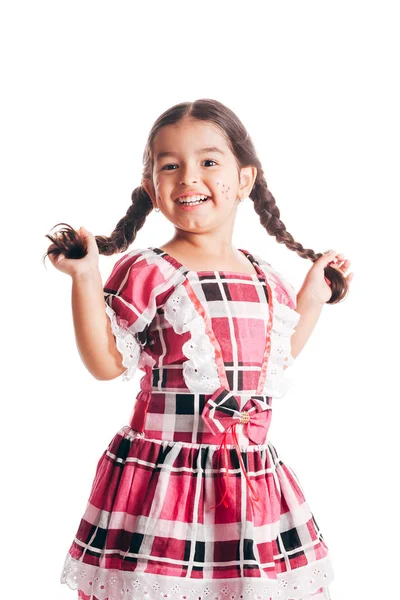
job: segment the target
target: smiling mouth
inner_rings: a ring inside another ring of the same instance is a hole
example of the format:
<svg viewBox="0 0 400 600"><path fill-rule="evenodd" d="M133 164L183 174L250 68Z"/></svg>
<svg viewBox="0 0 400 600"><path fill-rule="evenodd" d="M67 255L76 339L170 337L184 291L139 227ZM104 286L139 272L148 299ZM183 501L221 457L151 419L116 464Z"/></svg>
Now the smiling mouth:
<svg viewBox="0 0 400 600"><path fill-rule="evenodd" d="M206 202L211 198L207 196L204 196L204 197L194 201L188 201L182 200L178 198L177 201L178 204L184 206L189 206L201 204Z"/></svg>

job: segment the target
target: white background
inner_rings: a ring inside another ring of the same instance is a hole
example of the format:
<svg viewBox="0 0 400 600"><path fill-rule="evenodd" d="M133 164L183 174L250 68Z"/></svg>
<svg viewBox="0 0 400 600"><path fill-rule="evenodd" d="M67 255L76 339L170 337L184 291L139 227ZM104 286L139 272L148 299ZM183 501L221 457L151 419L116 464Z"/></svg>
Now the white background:
<svg viewBox="0 0 400 600"><path fill-rule="evenodd" d="M398 305L397 214L399 199L399 21L395 15L396 2L203 2L42 2L11 2L1 8L1 160L3 365L2 398L2 598L66 600L77 595L59 582L62 565L84 510L98 459L115 433L128 421L142 372L128 383L96 381L84 368L77 351L72 324L70 278L41 260L50 242L45 236L60 221L108 236L129 207L131 191L140 184L142 152L152 124L162 112L177 102L215 97L235 111L250 133L287 229L305 247L321 252L332 247L350 258L355 275L348 298L338 305L325 306L315 331L290 372L294 383L286 397L275 403L270 439L301 481L312 510L332 554L336 578L331 587L332 600L395 598L398 587L399 496L395 490L399 473ZM261 254L298 289L311 264L266 235L248 198L240 206L233 244ZM130 249L164 244L172 233L172 227L160 213L152 213ZM119 255L99 258L104 282Z"/></svg>

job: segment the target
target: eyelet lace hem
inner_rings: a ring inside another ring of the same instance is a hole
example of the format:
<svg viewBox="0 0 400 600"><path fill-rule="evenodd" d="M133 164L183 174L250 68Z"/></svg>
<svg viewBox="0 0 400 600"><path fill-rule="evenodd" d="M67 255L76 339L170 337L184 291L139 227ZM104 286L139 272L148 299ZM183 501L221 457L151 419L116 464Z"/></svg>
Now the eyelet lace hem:
<svg viewBox="0 0 400 600"><path fill-rule="evenodd" d="M123 571L116 569L106 569L83 563L75 559L68 552L60 581L72 589L81 591L92 599L105 600L160 600L161 597L177 600L313 600L312 595L322 588L327 588L333 579L334 575L329 556L295 570L277 574L277 580L261 577L233 579L213 579L203 580L152 574L139 571Z"/></svg>
<svg viewBox="0 0 400 600"><path fill-rule="evenodd" d="M117 322L117 316L114 310L106 303L106 313L110 319L112 332L116 339L116 345L123 358L122 363L126 370L122 374L122 381L126 381L130 380L137 369L141 353L141 346L133 334L129 330L128 328L123 326L123 322L120 318Z"/></svg>

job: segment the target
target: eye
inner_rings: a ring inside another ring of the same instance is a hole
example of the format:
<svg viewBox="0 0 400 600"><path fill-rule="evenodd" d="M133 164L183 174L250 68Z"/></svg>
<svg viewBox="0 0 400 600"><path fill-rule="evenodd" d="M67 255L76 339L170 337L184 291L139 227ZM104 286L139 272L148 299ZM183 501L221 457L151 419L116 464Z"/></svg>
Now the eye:
<svg viewBox="0 0 400 600"><path fill-rule="evenodd" d="M167 167L171 167L178 166L174 163L172 163L170 164L165 165L160 169L163 170L176 170L174 169L170 169ZM217 164L215 160L211 159L206 159L202 162L214 162L212 163Z"/></svg>

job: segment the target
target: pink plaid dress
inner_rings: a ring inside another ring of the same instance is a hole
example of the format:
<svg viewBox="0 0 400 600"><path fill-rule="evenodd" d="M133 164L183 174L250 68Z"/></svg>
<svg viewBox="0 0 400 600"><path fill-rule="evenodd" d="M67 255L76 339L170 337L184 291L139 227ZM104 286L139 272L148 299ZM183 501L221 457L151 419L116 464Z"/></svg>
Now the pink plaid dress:
<svg viewBox="0 0 400 600"><path fill-rule="evenodd" d="M87 507L66 558L61 580L77 591L83 600L158 600L164 598L179 600L282 600L330 598L328 588L333 576L329 552L293 469L283 463L268 437L273 399L283 397L290 383L285 370L294 362L290 352L290 337L301 316L295 309L296 295L292 286L263 259L241 249L255 269L254 275L224 271L190 271L163 250L153 247L129 252L119 259L104 286L105 306L126 369L121 380L128 381L138 368L144 372L129 423L112 438L98 463Z"/></svg>

